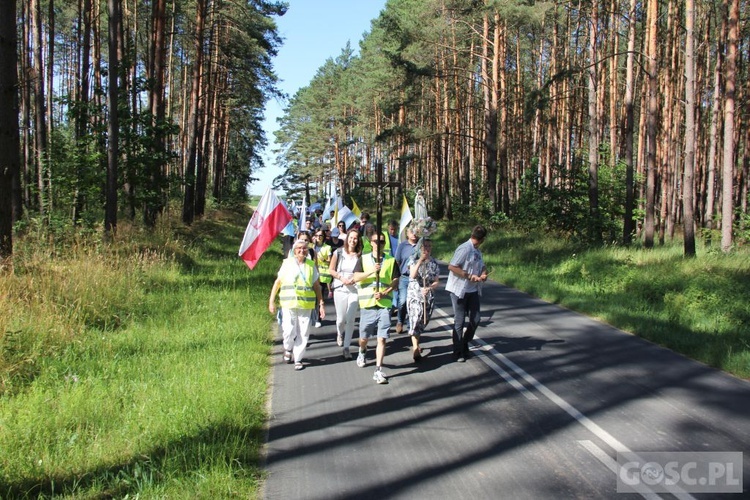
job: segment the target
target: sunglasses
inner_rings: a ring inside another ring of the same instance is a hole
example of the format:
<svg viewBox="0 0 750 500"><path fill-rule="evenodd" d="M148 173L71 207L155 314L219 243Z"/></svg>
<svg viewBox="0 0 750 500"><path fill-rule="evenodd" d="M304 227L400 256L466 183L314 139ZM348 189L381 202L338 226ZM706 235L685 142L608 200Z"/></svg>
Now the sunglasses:
<svg viewBox="0 0 750 500"><path fill-rule="evenodd" d="M371 240L371 243L375 243L384 244L385 242L385 240L381 239L375 239Z"/></svg>

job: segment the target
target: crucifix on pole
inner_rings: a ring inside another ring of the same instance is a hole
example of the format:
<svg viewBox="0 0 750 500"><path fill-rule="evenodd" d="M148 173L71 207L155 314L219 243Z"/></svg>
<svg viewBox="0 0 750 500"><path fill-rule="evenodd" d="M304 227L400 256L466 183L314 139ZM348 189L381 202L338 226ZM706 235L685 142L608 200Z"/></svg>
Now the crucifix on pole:
<svg viewBox="0 0 750 500"><path fill-rule="evenodd" d="M378 161L375 165L376 173L376 181L374 182L368 181L360 183L360 186L368 188L369 187L375 187L377 190L377 218L376 233L379 240L382 236L382 208L384 196L384 187L400 187L400 182L396 181L385 181L383 178L384 165ZM379 263L382 257L383 245L378 245L376 258ZM379 284L379 272L376 278Z"/></svg>

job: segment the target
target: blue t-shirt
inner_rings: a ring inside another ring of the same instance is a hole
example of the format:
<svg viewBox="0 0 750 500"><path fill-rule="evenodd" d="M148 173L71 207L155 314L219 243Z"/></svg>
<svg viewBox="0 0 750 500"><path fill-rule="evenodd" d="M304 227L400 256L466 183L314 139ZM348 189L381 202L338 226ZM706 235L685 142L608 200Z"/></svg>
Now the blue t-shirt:
<svg viewBox="0 0 750 500"><path fill-rule="evenodd" d="M406 240L401 242L396 250L394 256L398 265L399 265L400 274L408 276L409 274L409 269L408 264L409 258L412 254L417 243L413 244Z"/></svg>

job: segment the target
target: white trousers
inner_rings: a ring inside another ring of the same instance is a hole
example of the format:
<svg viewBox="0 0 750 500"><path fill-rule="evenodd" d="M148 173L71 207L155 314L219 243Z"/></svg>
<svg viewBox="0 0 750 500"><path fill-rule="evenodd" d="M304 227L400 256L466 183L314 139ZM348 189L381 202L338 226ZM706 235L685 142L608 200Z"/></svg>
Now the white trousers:
<svg viewBox="0 0 750 500"><path fill-rule="evenodd" d="M337 334L344 337L343 347L348 348L350 347L355 326L355 322L359 311L358 296L356 289L352 291L345 285L334 290L334 302L336 314L336 328Z"/></svg>
<svg viewBox="0 0 750 500"><path fill-rule="evenodd" d="M283 341L283 347L285 351L289 351L293 353L293 358L295 363L301 362L305 353L309 339L309 334L311 323L312 310L295 308L291 309L282 308L282 320L281 325Z"/></svg>

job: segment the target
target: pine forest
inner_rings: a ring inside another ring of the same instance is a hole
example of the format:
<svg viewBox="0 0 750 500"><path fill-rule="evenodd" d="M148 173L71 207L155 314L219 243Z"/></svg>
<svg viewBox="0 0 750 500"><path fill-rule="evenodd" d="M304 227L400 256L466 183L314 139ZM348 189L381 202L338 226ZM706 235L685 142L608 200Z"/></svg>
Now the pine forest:
<svg viewBox="0 0 750 500"><path fill-rule="evenodd" d="M3 0L0 14L1 116L0 242L3 255L12 252L12 230L35 221L103 228L105 235L115 232L120 217L152 227L165 210L179 210L186 225L203 215L207 205L247 202L247 188L263 165L262 151L270 147L284 173L273 182L276 189L311 200L337 193L371 204L374 194L358 185L380 173L401 186L388 188L385 201L397 210L403 196L421 189L433 214L444 219L467 217L492 224L506 221L570 235L594 244L629 244L638 240L647 248L677 237L684 239L684 255L695 255L695 238L715 238L725 252L747 241L750 119L748 0L389 0L355 50L349 44L319 68L309 84L288 98L275 138L265 137L261 126L266 101L280 97L272 58L283 43L274 20L291 6L271 0Z"/></svg>

